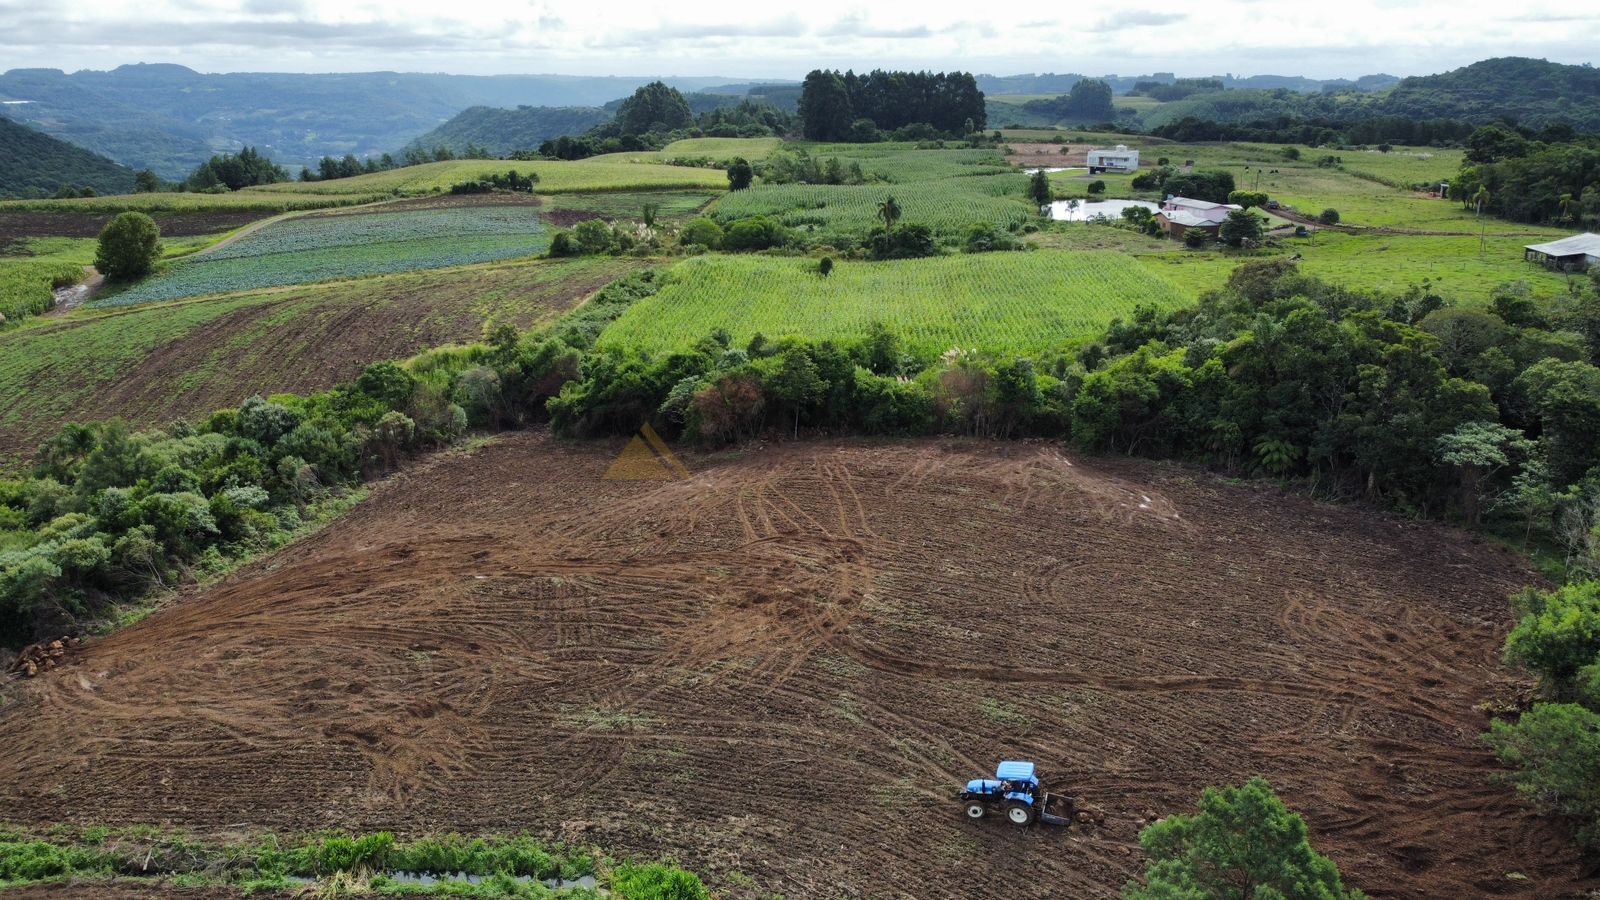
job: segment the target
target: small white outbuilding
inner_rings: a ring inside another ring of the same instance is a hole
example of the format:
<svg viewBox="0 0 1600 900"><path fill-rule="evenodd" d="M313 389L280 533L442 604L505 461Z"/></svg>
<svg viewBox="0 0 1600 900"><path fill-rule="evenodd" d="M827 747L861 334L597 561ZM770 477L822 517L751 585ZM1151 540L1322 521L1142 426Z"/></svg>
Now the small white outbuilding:
<svg viewBox="0 0 1600 900"><path fill-rule="evenodd" d="M1139 151L1130 149L1125 145L1118 144L1114 149L1090 149L1087 154L1087 165L1091 175L1104 172L1123 173L1131 173L1139 169Z"/></svg>

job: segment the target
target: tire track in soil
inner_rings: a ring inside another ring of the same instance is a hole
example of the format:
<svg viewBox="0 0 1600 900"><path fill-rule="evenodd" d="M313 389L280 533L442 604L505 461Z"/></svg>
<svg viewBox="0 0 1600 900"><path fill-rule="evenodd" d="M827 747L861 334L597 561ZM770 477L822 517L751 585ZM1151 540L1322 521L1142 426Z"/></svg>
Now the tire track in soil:
<svg viewBox="0 0 1600 900"><path fill-rule="evenodd" d="M617 444L571 445L523 433L465 457L433 460L376 487L371 499L325 530L90 646L50 676L8 685L0 709L0 799L24 821L166 822L196 828L530 830L630 854L670 853L713 877L736 869L791 897L1111 896L1141 868L1136 833L1149 817L1191 808L1201 788L1264 773L1309 820L1319 847L1374 896L1571 896L1596 886L1558 827L1529 814L1476 741L1485 719L1471 708L1505 684L1494 658L1509 615L1503 596L1532 576L1514 561L1447 531L1222 483L1190 470L1125 461L1069 459L1053 447L944 442L798 444L758 450L736 460L686 455L693 477L664 484L600 481ZM1107 811L1104 825L1018 832L998 822L966 822L950 798L961 783L1011 755L1030 755L1065 788Z"/></svg>

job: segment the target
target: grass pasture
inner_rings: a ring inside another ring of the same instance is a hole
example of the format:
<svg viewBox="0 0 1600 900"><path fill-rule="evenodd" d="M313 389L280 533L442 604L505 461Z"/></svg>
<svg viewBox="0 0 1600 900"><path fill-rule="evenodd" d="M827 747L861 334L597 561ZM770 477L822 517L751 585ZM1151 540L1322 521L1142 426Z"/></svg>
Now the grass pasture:
<svg viewBox="0 0 1600 900"><path fill-rule="evenodd" d="M896 185L822 185L792 184L763 186L727 194L710 208L714 217L723 222L757 215L774 216L787 226L827 235L848 232L865 232L880 222L877 206L891 195L903 210L902 223L927 225L939 234L957 234L974 222L987 221L1006 227L1022 224L1038 217L1031 204L1023 198L1026 176L1008 175L983 178L955 179Z"/></svg>
<svg viewBox="0 0 1600 900"><path fill-rule="evenodd" d="M726 189L726 173L716 169L620 161L606 157L573 161L459 160L418 165L344 179L307 183L289 183L246 189L239 194L308 193L321 196L338 195L414 196L447 191L454 184L512 170L539 175L538 194L581 192L693 189Z"/></svg>
<svg viewBox="0 0 1600 900"><path fill-rule="evenodd" d="M827 242L833 236L860 235L878 223L878 205L892 195L903 210L903 223L927 225L939 234L958 234L972 223L986 221L1006 227L1019 226L1037 215L1025 195L1028 177L1016 172L999 152L981 149L921 150L906 142L868 145L836 144L808 144L804 147L816 161L836 159L843 165L857 164L874 183L859 185L795 184L760 184L746 190L727 193L711 207L711 215L723 222L759 215L773 216L789 227L803 229Z"/></svg>
<svg viewBox="0 0 1600 900"><path fill-rule="evenodd" d="M720 195L704 191L643 191L639 192L606 192L591 194L559 194L544 198L541 210L543 217L551 224L563 226L578 215L597 215L612 219L642 220L644 207L649 203L657 206L657 216L664 221L679 221L695 217Z"/></svg>
<svg viewBox="0 0 1600 900"><path fill-rule="evenodd" d="M759 332L771 338L794 334L818 338L854 338L865 334L873 322L881 322L903 337L910 352L933 357L954 347L1022 353L1040 351L1093 333L1140 303L1175 308L1190 299L1127 256L1111 252L1040 251L953 256L886 262L843 262L826 278L818 277L815 259L713 256L690 259L672 269L661 292L635 305L601 335L601 345L665 352L688 347L720 327L727 330L739 346Z"/></svg>
<svg viewBox="0 0 1600 900"><path fill-rule="evenodd" d="M89 198L0 201L0 213L31 211L101 214L140 210L152 215L176 215L220 211L274 213L367 203L392 196L392 192L361 188L340 192L304 190L311 186L293 181L267 189L248 189L227 193L160 192L102 196Z"/></svg>
<svg viewBox="0 0 1600 900"><path fill-rule="evenodd" d="M1425 281L1443 296L1463 305L1487 304L1496 286L1520 280L1528 285L1533 295L1547 300L1565 295L1569 277L1524 261L1522 247L1536 238L1489 235L1482 243L1474 236L1354 235L1322 233L1313 244L1297 240L1295 250L1303 254L1302 271L1325 280L1387 293L1398 293Z"/></svg>
<svg viewBox="0 0 1600 900"><path fill-rule="evenodd" d="M885 183L906 183L958 177L985 176L1008 173L1013 170L1002 153L989 149L917 149L916 144L887 142L876 144L845 144L811 143L800 144L817 160L838 158L842 164L858 163L867 175Z"/></svg>
<svg viewBox="0 0 1600 900"><path fill-rule="evenodd" d="M204 256L170 265L166 270L123 291L95 300L96 307L122 306L214 294L415 270L452 267L532 255L544 251L549 239L535 204L495 204L337 214L307 215L274 222Z"/></svg>
<svg viewBox="0 0 1600 900"><path fill-rule="evenodd" d="M528 328L548 322L609 281L649 264L642 260L592 257L562 260L524 260L267 290L109 310L83 310L59 320L38 320L0 335L0 470L13 466L64 423L121 417L140 427L183 416L193 418L259 393L316 391L353 378L371 362L407 357L427 348L477 339L487 319Z"/></svg>

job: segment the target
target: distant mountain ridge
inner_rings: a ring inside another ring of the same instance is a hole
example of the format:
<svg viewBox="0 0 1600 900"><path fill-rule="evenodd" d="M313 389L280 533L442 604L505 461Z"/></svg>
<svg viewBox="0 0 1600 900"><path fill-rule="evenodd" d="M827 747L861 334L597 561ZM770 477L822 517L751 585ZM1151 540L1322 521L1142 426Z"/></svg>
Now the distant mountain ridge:
<svg viewBox="0 0 1600 900"><path fill-rule="evenodd" d="M341 74L236 73L204 74L172 64L140 64L104 71L86 70L68 74L56 69L15 69L0 75L0 101L31 101L3 106L8 114L51 135L95 151L134 168L150 168L166 178L181 178L213 153L255 146L283 165L314 164L321 156L366 155L391 151L471 106L597 106L627 95L653 77L534 75L475 76L384 72ZM662 79L684 91L699 90L748 79L710 77L670 78Z"/></svg>
<svg viewBox="0 0 1600 900"><path fill-rule="evenodd" d="M517 150L535 150L543 141L566 135L580 134L610 119L612 114L599 107L541 107L521 106L511 109L475 105L414 139L407 146L430 150L444 145L458 154L465 153L469 144L481 147L496 155L505 155Z"/></svg>
<svg viewBox="0 0 1600 900"><path fill-rule="evenodd" d="M0 195L14 194L26 198L50 196L63 186L90 187L100 194L128 193L134 189L134 171L107 158L55 138L0 115Z"/></svg>
<svg viewBox="0 0 1600 900"><path fill-rule="evenodd" d="M1068 92L1079 81L1090 78L1107 82L1116 94L1127 94L1140 82L1172 83L1179 77L1173 72L1160 72L1139 76L1063 74L1046 73L1007 76L977 75L979 89L987 94L1006 95L1057 94ZM1394 86L1401 81L1400 77L1384 74L1373 74L1354 79L1314 79L1301 76L1264 75L1240 77L1229 75L1203 76L1219 79L1227 90L1255 89L1268 90L1285 89L1301 93L1318 93L1332 89L1352 89L1364 91L1380 91Z"/></svg>
<svg viewBox="0 0 1600 900"><path fill-rule="evenodd" d="M474 76L384 72L337 74L232 73L202 74L177 64L145 64L69 74L55 69L14 69L0 75L0 112L31 127L135 169L149 168L166 179L181 179L212 154L254 146L284 166L313 165L323 156L376 156L419 142L445 143L460 151L468 140L497 152L528 148L549 137L572 133L653 77L534 75ZM1398 79L1385 75L1320 80L1294 76L1219 77L1227 90L1171 103L1143 117L1146 128L1188 115L1238 123L1269 116L1392 116L1486 122L1506 118L1536 128L1563 121L1580 130L1600 132L1600 73L1592 68L1510 57L1486 60L1443 74ZM697 107L735 101L745 93L793 113L801 90L791 81L710 77L662 79L688 94ZM989 94L1063 94L1085 75L1048 73L1006 76L978 75L978 87ZM1171 82L1173 72L1104 78L1122 95L1140 81ZM996 106L997 122L1018 115L1011 106Z"/></svg>

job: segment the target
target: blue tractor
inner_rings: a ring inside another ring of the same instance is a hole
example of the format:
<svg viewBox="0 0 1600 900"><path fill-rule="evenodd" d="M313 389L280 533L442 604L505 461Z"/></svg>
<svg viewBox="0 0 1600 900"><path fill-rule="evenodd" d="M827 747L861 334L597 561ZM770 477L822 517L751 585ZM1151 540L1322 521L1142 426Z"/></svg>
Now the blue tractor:
<svg viewBox="0 0 1600 900"><path fill-rule="evenodd" d="M1002 761L997 768L994 778L970 780L959 796L968 818L980 819L992 812L1004 814L1013 825L1026 826L1039 822L1055 825L1071 825L1076 812L1075 798L1047 792L1037 774L1034 762Z"/></svg>

